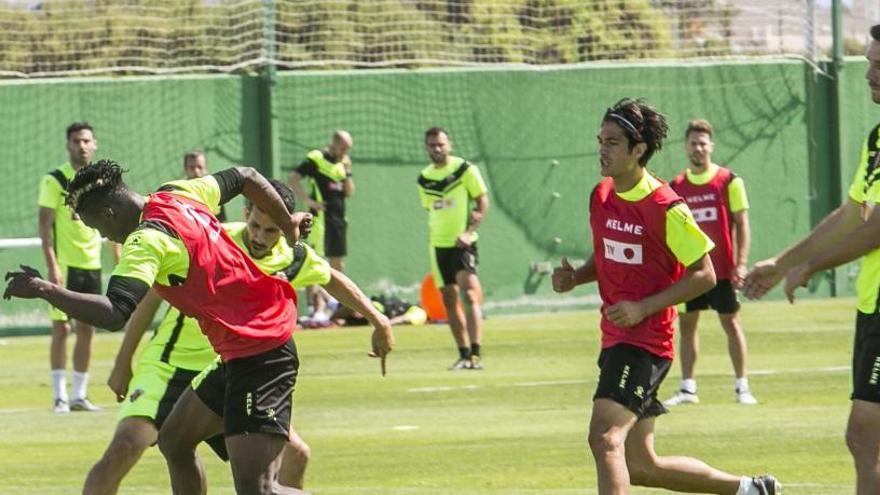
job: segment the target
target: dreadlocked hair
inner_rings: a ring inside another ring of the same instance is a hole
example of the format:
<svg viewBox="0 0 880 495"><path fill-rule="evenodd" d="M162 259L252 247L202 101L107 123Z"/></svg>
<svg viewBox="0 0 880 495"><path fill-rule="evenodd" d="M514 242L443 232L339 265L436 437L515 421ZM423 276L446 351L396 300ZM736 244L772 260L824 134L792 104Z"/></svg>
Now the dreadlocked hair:
<svg viewBox="0 0 880 495"><path fill-rule="evenodd" d="M667 137L668 127L665 116L652 107L645 103L643 99L623 98L612 107L607 110L602 122L609 121L614 122L624 129L630 141L629 145L631 150L639 142L645 143L647 147L646 151L639 159L639 164L645 166L654 153L662 148L662 141Z"/></svg>
<svg viewBox="0 0 880 495"><path fill-rule="evenodd" d="M100 160L89 164L77 171L67 190L66 204L75 212L79 213L87 199L96 196L98 192L105 196L123 186L122 175L125 171L113 160Z"/></svg>

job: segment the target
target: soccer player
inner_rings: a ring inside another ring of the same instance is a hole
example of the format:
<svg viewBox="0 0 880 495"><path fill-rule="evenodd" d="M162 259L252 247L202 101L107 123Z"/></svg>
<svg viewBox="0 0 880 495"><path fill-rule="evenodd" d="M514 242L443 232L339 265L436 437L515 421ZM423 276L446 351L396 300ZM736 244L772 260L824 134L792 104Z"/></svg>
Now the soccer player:
<svg viewBox="0 0 880 495"><path fill-rule="evenodd" d="M183 163L184 172L186 179L193 179L202 177L208 174L207 158L202 150L192 150L185 153ZM219 221L222 223L227 221L227 216L225 210L225 205L220 205L218 211L213 212Z"/></svg>
<svg viewBox="0 0 880 495"><path fill-rule="evenodd" d="M432 127L425 132L425 148L432 162L422 170L418 178L418 188L421 205L428 211L429 243L431 266L435 283L440 287L452 334L459 351L459 356L450 369L482 369L481 355L482 319L481 305L482 299L482 289L477 273L478 256L477 245L477 229L489 210L489 199L486 186L477 167L461 158L450 155L452 146L448 131L439 127ZM459 303L460 297L464 302L464 311Z"/></svg>
<svg viewBox="0 0 880 495"><path fill-rule="evenodd" d="M874 207L880 199L878 164L880 160L880 124L869 132L863 145L858 168L849 190L849 198L820 222L806 238L785 249L776 256L757 263L746 278L745 295L751 298L761 298L785 277L784 292L793 303L795 290L807 283L814 274L862 258L856 289L858 300L852 366L852 403L846 431L846 442L855 463L858 495L880 494L880 384L877 379L877 364L880 360L880 316L878 302L880 295L880 210ZM873 102L880 105L880 24L870 27L872 40L867 49L868 68L866 75Z"/></svg>
<svg viewBox="0 0 880 495"><path fill-rule="evenodd" d="M417 304L413 304L393 296L386 296L382 295L370 297L372 306L387 317L391 325L423 325L428 321L427 312ZM330 319L335 323L341 325L362 325L369 324L369 320L361 313L344 306L339 306Z"/></svg>
<svg viewBox="0 0 880 495"><path fill-rule="evenodd" d="M74 122L66 130L68 162L44 176L39 185L39 234L48 271L48 281L64 286L73 291L98 295L102 291L101 274L101 238L98 231L87 226L80 219L65 203L66 189L77 170L88 164L97 149L97 141L92 126L85 122ZM83 321L77 319L74 324L76 340L73 352L72 393L73 400L69 400L66 384L66 344L71 325L67 314L53 307L49 311L52 324L52 331L50 349L50 365L54 399L53 405L55 413L67 413L71 411L96 411L101 410L87 399L88 376L94 327Z"/></svg>
<svg viewBox="0 0 880 495"><path fill-rule="evenodd" d="M589 443L597 468L599 495L627 494L631 484L663 488L674 491L742 495L776 495L781 491L773 476L739 477L719 471L698 460L686 457L659 457L653 445L656 416L667 412L655 395L673 360L674 306L707 291L716 283L709 252L714 245L697 225L686 204L671 188L646 170L651 155L660 149L668 129L664 116L640 100L623 99L605 112L598 137L601 180L591 194L589 208L594 253L577 270L564 258L551 277L556 292L568 292L576 286L596 281L602 301L600 370L589 429Z"/></svg>
<svg viewBox="0 0 880 495"><path fill-rule="evenodd" d="M132 376L132 361L138 345L151 323L162 300L155 291L151 291L140 303L130 319L108 383L120 402L124 401L119 412L120 421L110 444L102 457L89 473L83 491L84 495L105 495L117 493L120 482L148 447L156 443L159 431L178 398L200 371L212 364L217 355L193 318L188 318L173 307L169 307L155 334L140 357L136 372ZM340 299L350 302L354 311L364 311L368 322L380 329L389 323L375 311L370 311L369 301L356 285L340 272L334 270L308 246L301 242L291 249L281 237L281 231L264 212L248 203L245 210L246 223L230 223L223 226L232 239L265 273L282 275L295 288L313 284L323 285ZM309 448L292 429L279 477L282 485L303 489L305 467L309 457ZM269 179L290 213L295 211L294 195L289 187L274 179ZM222 436L214 436L207 442L226 460Z"/></svg>
<svg viewBox="0 0 880 495"><path fill-rule="evenodd" d="M347 221L345 215L345 202L354 192L355 186L352 176L352 164L348 154L353 146L353 139L346 130L337 130L333 135L329 144L323 149L316 149L309 152L303 162L290 174L289 183L300 200L306 203L314 219L309 241L319 255L328 258L332 268L343 272L344 258L347 254ZM325 309L326 303L326 296L317 286L307 289L309 301L313 308L313 316L320 321L326 321ZM304 177L308 178L308 193L301 182Z"/></svg>
<svg viewBox="0 0 880 495"><path fill-rule="evenodd" d="M714 288L686 302L685 313L679 314L680 334L680 355L682 374L681 389L663 404L670 406L699 402L694 370L699 348L697 329L700 311L712 308L717 312L721 325L727 336L728 350L735 372L734 396L737 403L751 405L758 403L749 388L746 370L747 346L738 315L740 305L736 294L746 274L750 239L748 216L748 202L743 180L731 171L712 162L711 157L714 146L712 139L713 130L709 122L699 119L689 122L685 137L685 150L690 161L689 168L670 183L670 187L685 200L699 226L716 245L709 254L718 280Z"/></svg>
<svg viewBox="0 0 880 495"><path fill-rule="evenodd" d="M111 330L120 330L151 287L184 314L195 317L216 352L221 356L226 384L223 425L215 433L223 432L237 492L271 494L283 448L288 440L293 389L299 363L291 336L296 320L296 295L289 283L263 273L224 231L210 210L242 193L280 228L292 246L296 244L301 229L308 230L308 214L290 214L270 183L250 167L235 167L196 180L170 182L146 198L129 189L122 180L122 170L115 162L103 160L80 169L68 187L68 205L89 225L111 240L124 243L123 255L110 280L106 296L76 293L42 279L35 270L25 267L23 271L8 273L4 298L41 298L74 317ZM160 448L168 459L174 493L198 493L199 463L194 456L184 459L168 457L174 446L174 437L159 435ZM199 427L217 428L200 421L210 410L189 388L180 398L165 426L177 416L181 423L191 422ZM373 332L373 355L385 359L394 340L391 332Z"/></svg>

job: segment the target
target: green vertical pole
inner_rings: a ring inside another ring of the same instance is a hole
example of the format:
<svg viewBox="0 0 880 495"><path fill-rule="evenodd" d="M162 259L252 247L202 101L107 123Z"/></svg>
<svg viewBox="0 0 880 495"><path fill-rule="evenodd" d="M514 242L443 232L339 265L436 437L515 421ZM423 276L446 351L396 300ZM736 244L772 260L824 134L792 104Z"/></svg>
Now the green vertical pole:
<svg viewBox="0 0 880 495"><path fill-rule="evenodd" d="M830 185L832 208L836 208L841 203L842 193L842 177L841 130L840 79L843 69L843 41L841 0L832 0L832 34L833 38L832 53L832 60L829 67L830 77L830 114L828 134L830 157L830 170L828 176L833 181ZM838 274L843 274L845 270L836 270L831 277L831 296L834 297L838 295L836 280Z"/></svg>
<svg viewBox="0 0 880 495"><path fill-rule="evenodd" d="M264 27L263 31L262 66L260 72L259 110L260 116L260 152L261 159L258 167L263 174L268 177L279 177L281 173L280 166L280 141L277 135L278 128L273 107L273 90L276 83L277 76L275 63L277 50L275 31L275 6L273 0L263 0Z"/></svg>

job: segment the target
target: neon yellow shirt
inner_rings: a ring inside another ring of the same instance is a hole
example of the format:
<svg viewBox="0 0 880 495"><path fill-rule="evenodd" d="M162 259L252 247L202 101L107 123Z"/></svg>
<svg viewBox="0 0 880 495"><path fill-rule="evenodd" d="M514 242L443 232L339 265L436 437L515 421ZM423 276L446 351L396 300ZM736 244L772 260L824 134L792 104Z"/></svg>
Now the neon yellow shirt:
<svg viewBox="0 0 880 495"><path fill-rule="evenodd" d="M464 169L465 159L450 156L445 166L438 168L432 164L423 169L420 175L418 188L421 205L429 212L429 242L432 247L455 247L457 237L467 230L471 201L487 193L487 188L477 167L469 163Z"/></svg>
<svg viewBox="0 0 880 495"><path fill-rule="evenodd" d="M732 179L728 185L728 201L731 213L735 213L749 209L749 203L747 197L744 183L741 177L737 176ZM720 167L713 163L703 172L698 174L694 174L689 167L686 171L686 176L688 181L695 185L703 185L712 180Z"/></svg>
<svg viewBox="0 0 880 495"><path fill-rule="evenodd" d="M880 155L877 150L880 149L880 137L873 143L869 143L870 135L879 135L877 126L869 135L863 144L858 168L849 190L849 195L852 200L862 205L864 210L864 218L867 218L868 214L880 200L880 170L877 166ZM880 290L880 249L875 249L861 258L861 264L856 286L858 304L857 308L859 312L870 314L877 311L878 290Z"/></svg>
<svg viewBox="0 0 880 495"><path fill-rule="evenodd" d="M699 227L687 205L683 201L666 211L666 242L667 246L679 262L688 267L714 249L714 244L709 238ZM631 189L622 193L615 192L621 199L632 202L640 201L662 185L661 181L646 171L643 178Z"/></svg>
<svg viewBox="0 0 880 495"><path fill-rule="evenodd" d="M38 200L38 206L55 211L54 228L54 249L58 263L65 266L91 270L101 269L101 238L98 231L85 225L73 211L65 204L66 192L66 186L75 175L75 171L69 163L65 163L55 171L42 177L39 185ZM64 186L59 180L58 174L64 180Z"/></svg>

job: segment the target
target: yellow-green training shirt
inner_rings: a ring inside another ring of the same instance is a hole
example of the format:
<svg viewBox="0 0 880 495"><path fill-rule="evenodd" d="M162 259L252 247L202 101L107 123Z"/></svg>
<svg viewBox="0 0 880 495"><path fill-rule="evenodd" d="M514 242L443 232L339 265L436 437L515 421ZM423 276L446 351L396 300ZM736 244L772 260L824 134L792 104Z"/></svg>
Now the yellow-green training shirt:
<svg viewBox="0 0 880 495"><path fill-rule="evenodd" d="M445 166L437 168L432 164L424 168L420 174L418 190L421 204L429 213L429 242L432 247L455 247L458 236L467 230L471 201L487 193L487 188L478 168L461 158L450 156Z"/></svg>
<svg viewBox="0 0 880 495"><path fill-rule="evenodd" d="M862 205L865 210L864 218L880 201L880 168L877 163L880 159L880 124L869 133L868 138L864 141L857 171L849 190L849 195L852 200ZM878 300L880 288L880 249L875 249L861 258L861 265L856 287L858 303L857 310L870 315L878 310Z"/></svg>
<svg viewBox="0 0 880 495"><path fill-rule="evenodd" d="M85 225L80 219L65 203L67 186L74 176L76 172L68 162L57 169L43 176L39 184L38 199L38 206L50 209L55 212L54 226L54 249L58 263L64 266L90 270L96 270L101 268L101 238L98 231Z"/></svg>

